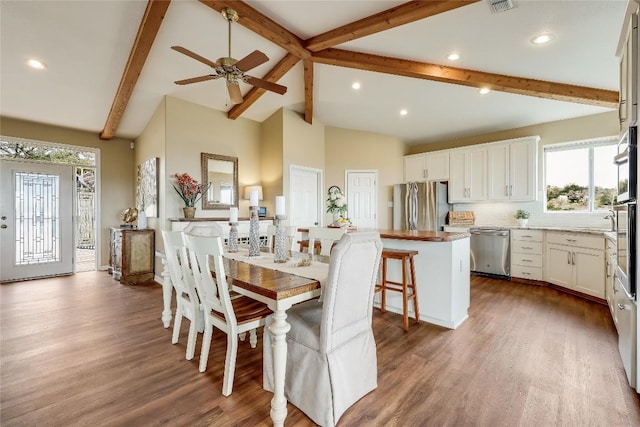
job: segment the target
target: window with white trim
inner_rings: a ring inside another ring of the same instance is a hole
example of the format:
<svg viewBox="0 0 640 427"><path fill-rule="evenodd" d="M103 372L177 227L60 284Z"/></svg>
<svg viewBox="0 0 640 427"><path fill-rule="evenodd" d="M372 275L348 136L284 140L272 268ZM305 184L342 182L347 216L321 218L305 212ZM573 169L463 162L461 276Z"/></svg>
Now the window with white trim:
<svg viewBox="0 0 640 427"><path fill-rule="evenodd" d="M611 208L616 199L617 177L617 169L613 161L617 147L617 140L610 138L593 141L544 146L544 163L546 194L546 211L569 211L590 212L606 210Z"/></svg>

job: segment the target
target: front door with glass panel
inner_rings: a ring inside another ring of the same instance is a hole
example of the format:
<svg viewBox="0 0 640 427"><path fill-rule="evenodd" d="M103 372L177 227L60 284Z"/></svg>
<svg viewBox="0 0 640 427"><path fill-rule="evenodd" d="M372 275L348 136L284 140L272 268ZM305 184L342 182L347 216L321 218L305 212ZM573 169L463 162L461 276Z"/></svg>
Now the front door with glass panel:
<svg viewBox="0 0 640 427"><path fill-rule="evenodd" d="M73 188L73 167L69 165L57 165L5 160L0 160L0 240L0 282L68 274L73 273L73 240L72 236Z"/></svg>

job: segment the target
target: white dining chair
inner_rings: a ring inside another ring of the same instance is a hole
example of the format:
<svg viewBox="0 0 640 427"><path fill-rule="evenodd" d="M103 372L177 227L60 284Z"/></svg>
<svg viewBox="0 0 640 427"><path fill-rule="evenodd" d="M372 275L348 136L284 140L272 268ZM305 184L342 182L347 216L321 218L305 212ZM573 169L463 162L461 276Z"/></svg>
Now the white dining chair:
<svg viewBox="0 0 640 427"><path fill-rule="evenodd" d="M309 253L313 254L316 242L320 242L320 255L329 256L333 245L346 233L347 227L334 228L318 227L309 227L308 238L309 242L308 249Z"/></svg>
<svg viewBox="0 0 640 427"><path fill-rule="evenodd" d="M365 395L377 387L377 363L376 346L372 329L373 295L383 245L377 232L357 232L344 235L331 251L328 277L323 289L324 301L310 300L293 306L287 312L287 321L292 325L287 335L287 357L285 381L285 398L321 426L334 426L348 408ZM274 383L272 344L274 339L268 328L273 319L270 315L266 321L263 343L263 385L266 390L273 391Z"/></svg>
<svg viewBox="0 0 640 427"><path fill-rule="evenodd" d="M185 235L195 280L204 308L204 322L205 326L201 351L199 368L200 372L206 371L213 330L214 326L227 334L227 347L222 392L223 396L228 396L232 393L238 344L238 335L250 331L250 347L255 348L257 344L257 338L256 329L263 326L265 317L271 313L265 304L242 295L231 300L222 257L223 249L221 237Z"/></svg>
<svg viewBox="0 0 640 427"><path fill-rule="evenodd" d="M183 232L162 230L162 235L165 251L166 261L172 283L176 293L176 314L174 320L172 339L172 344L178 344L183 316L188 319L190 323L187 341L186 356L187 361L193 359L196 345L197 333L204 331L204 320L202 307L195 286L194 279L189 266L187 251L183 241Z"/></svg>
<svg viewBox="0 0 640 427"><path fill-rule="evenodd" d="M285 246L287 250L295 250L297 227L295 226L284 226L285 242ZM276 225L268 225L267 230L267 248L273 248L275 239L276 229Z"/></svg>

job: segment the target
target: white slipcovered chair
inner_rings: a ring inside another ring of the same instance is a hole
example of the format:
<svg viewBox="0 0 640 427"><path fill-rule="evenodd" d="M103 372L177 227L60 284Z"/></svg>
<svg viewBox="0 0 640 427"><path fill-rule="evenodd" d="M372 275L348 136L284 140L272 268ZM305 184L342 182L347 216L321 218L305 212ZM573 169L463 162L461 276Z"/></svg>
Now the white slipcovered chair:
<svg viewBox="0 0 640 427"><path fill-rule="evenodd" d="M204 309L204 319L205 327L201 351L199 369L203 373L206 369L214 326L227 334L227 347L222 392L223 396L229 396L232 392L238 344L238 335L250 331L250 343L252 348L256 348L257 342L256 329L264 325L264 318L271 313L266 305L241 295L231 300L222 257L223 249L221 237L185 235L195 281ZM214 265L210 269L210 260ZM217 275L214 281L213 272Z"/></svg>
<svg viewBox="0 0 640 427"><path fill-rule="evenodd" d="M189 265L187 251L183 241L183 233L180 231L171 231L163 230L162 234L164 245L166 260L170 275L171 281L176 293L176 314L174 320L172 339L172 344L178 343L180 333L182 318L186 318L190 321L185 358L188 360L193 359L194 355L197 337L197 331L202 332L204 328L203 312L199 297L196 291L195 284Z"/></svg>
<svg viewBox="0 0 640 427"><path fill-rule="evenodd" d="M323 288L323 302L313 300L295 305L287 311L287 320L292 325L287 335L287 359L285 383L285 397L320 426L334 426L348 408L365 395L377 387L377 363L376 348L372 328L373 295L383 245L377 232L357 232L343 235L332 251L327 281ZM263 385L266 390L273 391L273 358L271 346L274 338L265 326L263 349ZM267 327L273 321L270 315L266 322Z"/></svg>
<svg viewBox="0 0 640 427"><path fill-rule="evenodd" d="M347 232L347 227L334 228L318 227L310 227L308 234L309 243L308 248L309 253L313 254L316 242L320 242L320 255L329 256L332 247L334 243L341 239L341 237Z"/></svg>

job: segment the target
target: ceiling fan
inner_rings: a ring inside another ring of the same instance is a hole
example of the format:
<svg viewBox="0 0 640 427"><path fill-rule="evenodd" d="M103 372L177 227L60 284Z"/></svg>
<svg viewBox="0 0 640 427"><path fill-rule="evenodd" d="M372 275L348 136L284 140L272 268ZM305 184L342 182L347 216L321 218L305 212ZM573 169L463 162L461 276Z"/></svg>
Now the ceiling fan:
<svg viewBox="0 0 640 427"><path fill-rule="evenodd" d="M236 11L229 8L224 8L221 13L228 22L228 56L219 58L214 62L195 53L181 46L171 46L172 49L203 63L213 68L215 73L197 77L176 81L174 82L179 85L185 85L209 80L213 80L224 77L231 102L235 104L239 104L243 102L241 91L239 85L239 81L267 90L283 95L287 92L287 87L247 75L244 73L268 61L268 57L263 52L256 50L238 61L231 56L231 24L239 19Z"/></svg>

